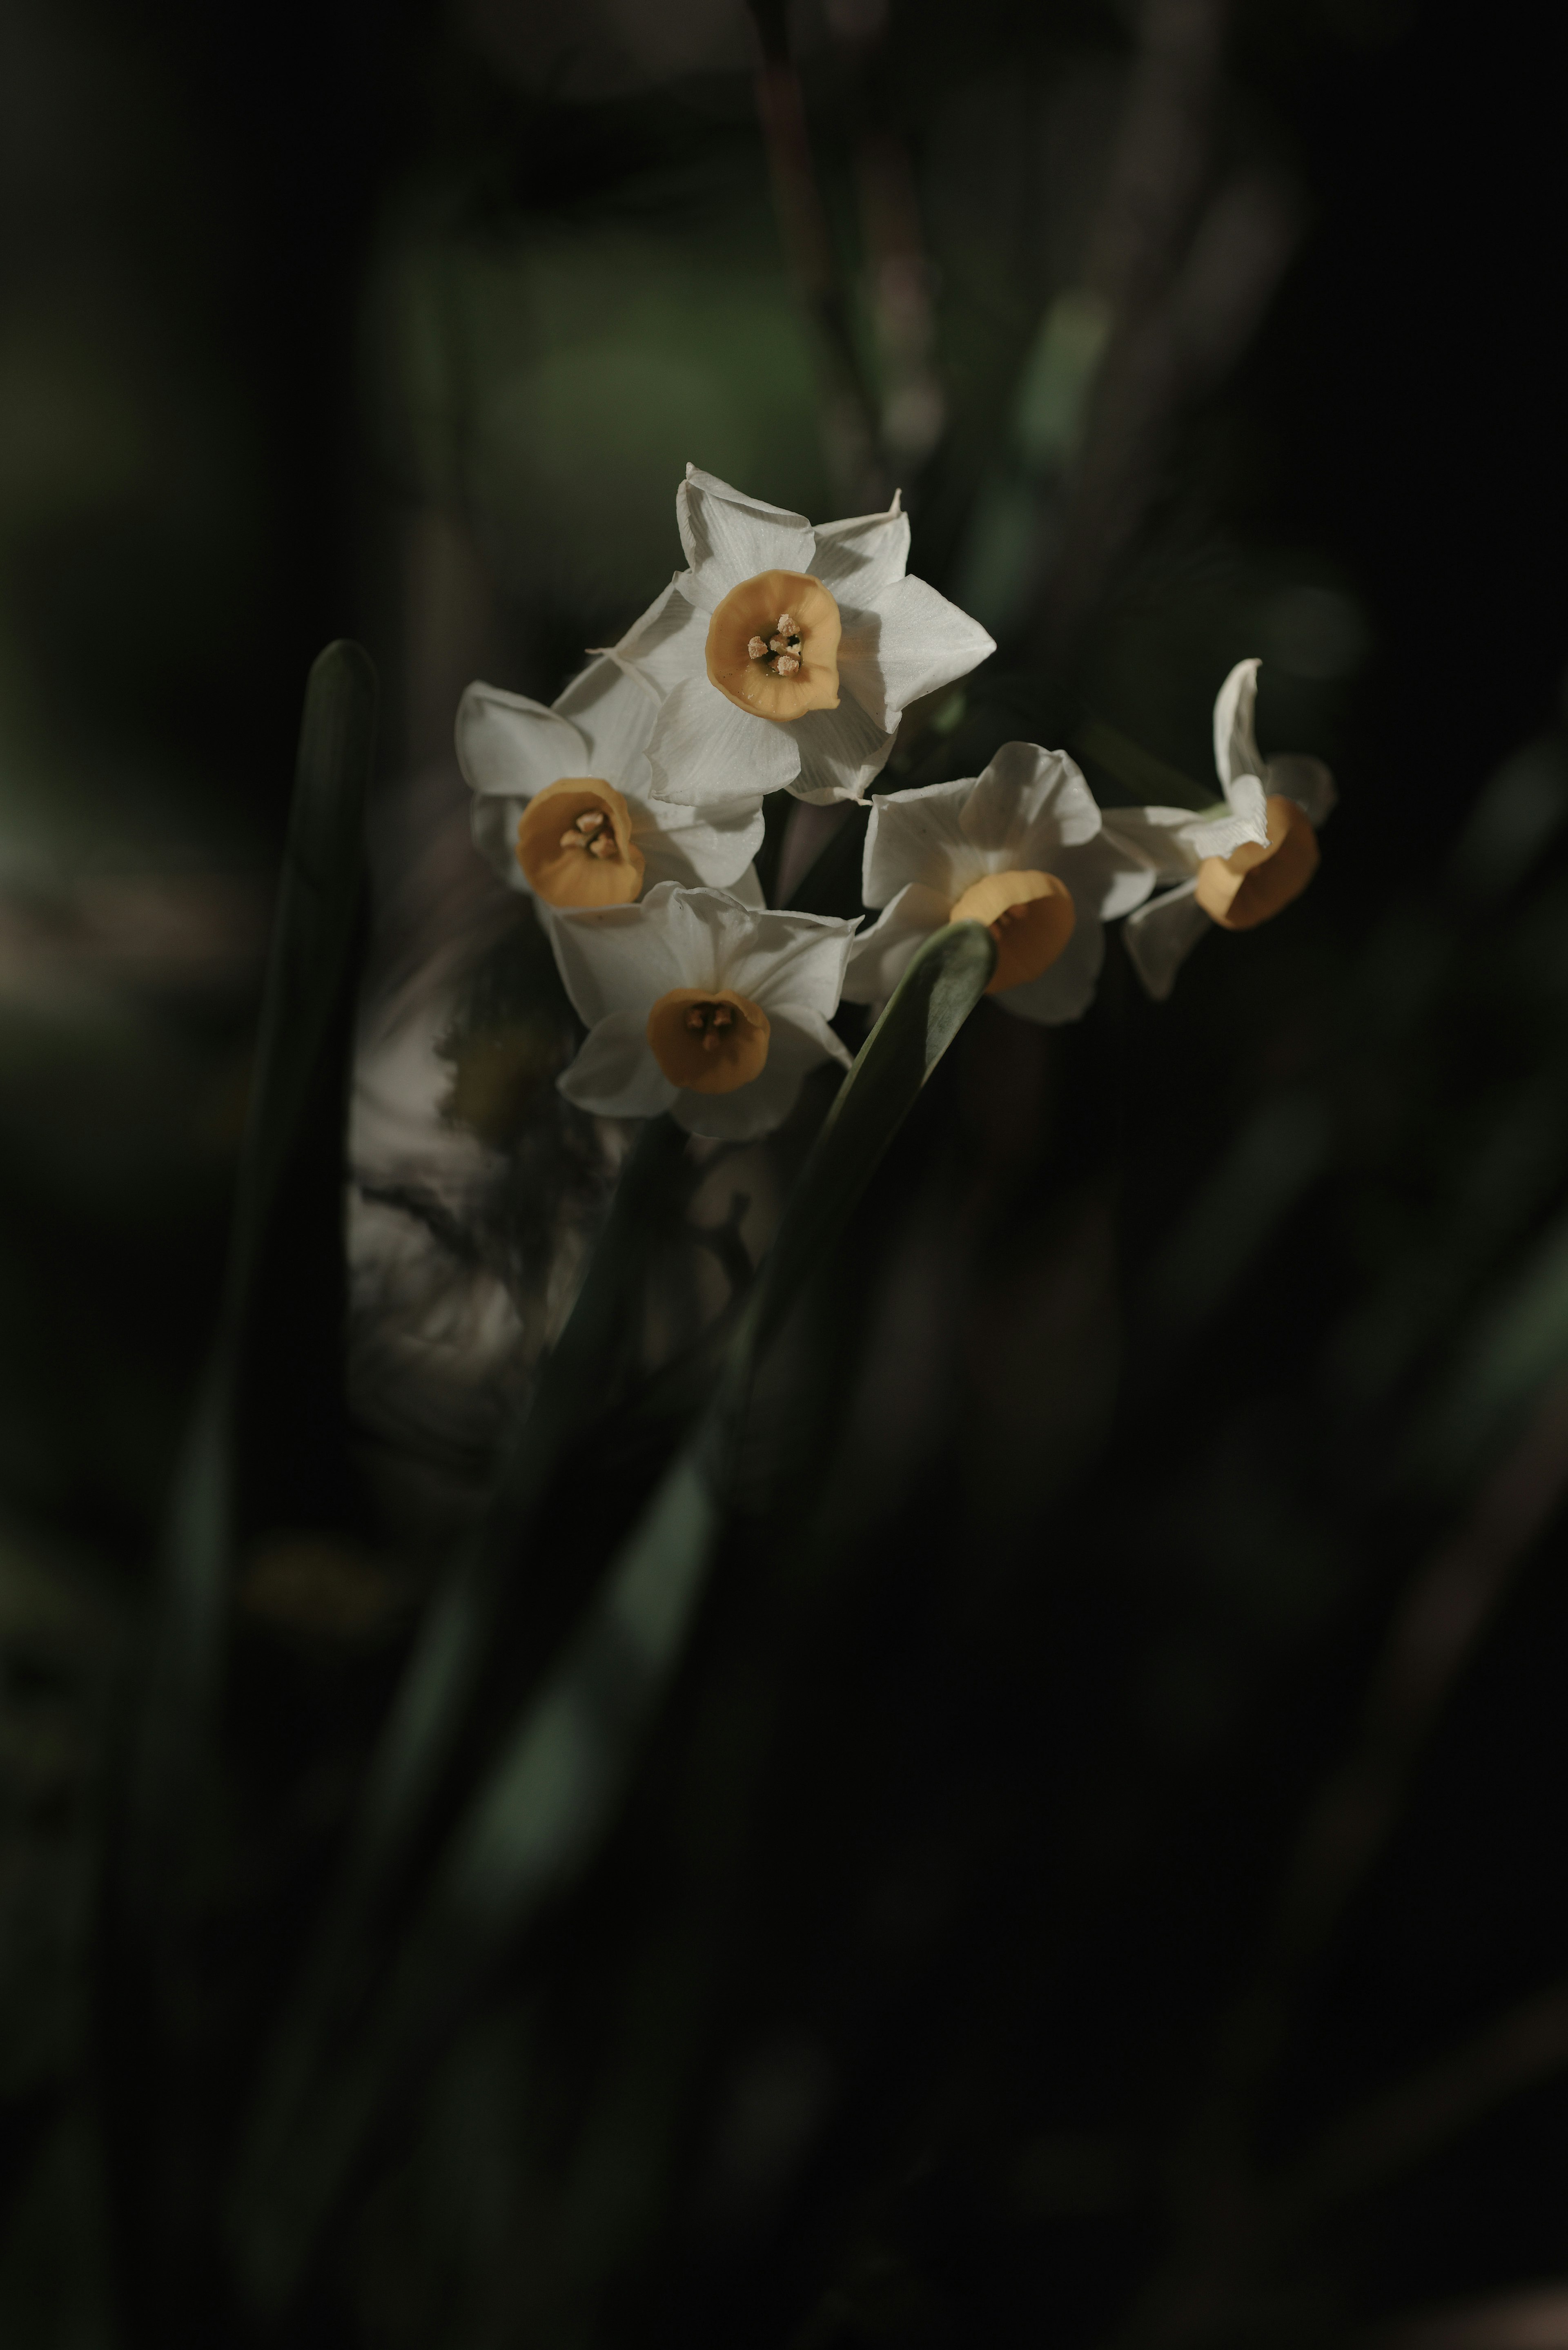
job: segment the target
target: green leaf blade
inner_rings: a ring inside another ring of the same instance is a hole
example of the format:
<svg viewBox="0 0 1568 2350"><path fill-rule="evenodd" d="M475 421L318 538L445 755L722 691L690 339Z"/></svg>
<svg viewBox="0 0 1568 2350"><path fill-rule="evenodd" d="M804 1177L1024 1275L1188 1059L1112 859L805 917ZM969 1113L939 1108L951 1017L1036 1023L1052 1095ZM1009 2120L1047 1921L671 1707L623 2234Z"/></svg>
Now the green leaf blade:
<svg viewBox="0 0 1568 2350"><path fill-rule="evenodd" d="M940 931L919 953L850 1069L803 1171L730 1347L718 1393L693 1437L678 1451L569 1639L524 1707L462 1814L419 1919L367 2029L313 2099L304 2095L254 2139L232 2210L235 2254L259 2305L276 2312L292 2298L379 2123L440 2046L445 2030L543 1912L585 1874L614 1824L644 1739L681 1660L716 1552L753 1367L808 1278L830 1251L924 1085L984 993L995 966L995 944L981 925L961 922Z"/></svg>

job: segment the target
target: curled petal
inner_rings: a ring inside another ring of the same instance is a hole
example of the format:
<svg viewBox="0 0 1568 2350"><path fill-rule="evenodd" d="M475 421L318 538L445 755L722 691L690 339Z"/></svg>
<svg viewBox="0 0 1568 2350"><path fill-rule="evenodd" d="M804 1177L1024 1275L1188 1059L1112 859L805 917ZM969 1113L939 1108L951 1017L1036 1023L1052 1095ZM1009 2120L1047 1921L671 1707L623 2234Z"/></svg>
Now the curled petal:
<svg viewBox="0 0 1568 2350"><path fill-rule="evenodd" d="M1217 771L1228 799L1231 796L1233 785L1243 776L1261 778L1264 771L1253 730L1259 660L1254 658L1238 663L1229 673L1216 698L1213 713L1213 738Z"/></svg>
<svg viewBox="0 0 1568 2350"><path fill-rule="evenodd" d="M1178 807L1116 808L1103 812L1102 834L1132 860L1145 864L1153 876L1166 879L1180 879L1194 875L1203 858L1230 855L1248 842L1267 846L1267 825L1264 795L1258 779L1248 777L1237 787L1238 805L1202 814Z"/></svg>

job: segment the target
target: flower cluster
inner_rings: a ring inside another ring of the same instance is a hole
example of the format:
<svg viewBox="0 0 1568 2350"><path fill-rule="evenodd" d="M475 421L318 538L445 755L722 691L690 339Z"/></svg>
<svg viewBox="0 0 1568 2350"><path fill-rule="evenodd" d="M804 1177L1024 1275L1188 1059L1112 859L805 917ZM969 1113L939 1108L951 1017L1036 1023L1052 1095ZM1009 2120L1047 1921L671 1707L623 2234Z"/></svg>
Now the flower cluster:
<svg viewBox="0 0 1568 2350"><path fill-rule="evenodd" d="M1261 759L1254 735L1257 660L1234 668L1215 702L1215 756L1224 800L1205 813L1158 806L1102 811L1070 757L1024 742L1005 743L981 775L872 797L864 848L864 916L840 919L767 908L753 862L763 837L763 796L782 788L806 801L861 800L888 758L906 705L961 678L994 649L982 629L906 569L910 533L901 509L816 527L689 467L676 506L689 566L614 648L597 653L552 707L475 682L457 713L457 755L473 794L475 843L507 885L534 897L587 1038L559 1084L569 1100L605 1118L672 1116L695 1135L743 1141L771 1130L786 1117L810 1068L849 1056L831 1024L842 1000L879 1009L924 939L955 920L982 922L998 946L991 992L1004 1011L1048 1025L1078 1018L1092 1001L1105 955L1105 924L1120 918L1130 958L1152 996L1168 996L1179 964L1207 928L1246 929L1282 910L1311 879L1334 787L1326 769L1311 758Z"/></svg>

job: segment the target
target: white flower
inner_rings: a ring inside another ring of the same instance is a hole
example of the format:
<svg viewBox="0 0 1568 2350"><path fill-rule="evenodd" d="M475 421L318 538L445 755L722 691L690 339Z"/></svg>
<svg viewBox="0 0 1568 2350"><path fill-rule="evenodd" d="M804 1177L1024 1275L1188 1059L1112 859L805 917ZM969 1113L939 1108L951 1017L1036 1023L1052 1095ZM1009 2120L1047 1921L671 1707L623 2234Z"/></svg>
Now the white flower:
<svg viewBox="0 0 1568 2350"><path fill-rule="evenodd" d="M590 1033L558 1084L568 1099L600 1117L651 1117L668 1109L689 1132L714 1139L746 1140L772 1130L788 1115L807 1071L826 1059L847 1065L850 1055L827 1024L837 1006L854 923L831 918L750 909L730 893L661 884L640 901L563 916L550 925L552 941L564 985Z"/></svg>
<svg viewBox="0 0 1568 2350"><path fill-rule="evenodd" d="M1335 792L1330 770L1315 758L1287 754L1264 763L1258 750L1253 725L1258 660L1238 663L1224 681L1214 705L1215 759L1227 806L1204 815L1165 806L1108 812L1106 832L1147 862L1155 877L1179 883L1130 916L1123 934L1128 953L1150 996L1168 998L1182 962L1212 924L1233 931L1250 928L1277 913L1305 889L1320 861L1315 833L1334 805Z"/></svg>
<svg viewBox="0 0 1568 2350"><path fill-rule="evenodd" d="M468 686L458 709L455 743L461 769L475 795L472 830L482 854L507 884L558 909L627 902L659 882L733 887L751 902L762 902L750 866L764 831L756 791L702 809L651 798L647 745L659 712L655 695L607 657L599 657L574 680L552 708L479 681Z"/></svg>
<svg viewBox="0 0 1568 2350"><path fill-rule="evenodd" d="M767 793L784 787L809 801L858 800L883 765L907 704L966 673L995 648L985 631L924 582L905 575L910 530L896 496L889 512L814 527L803 517L748 497L690 465L677 498L678 525L690 565L614 649L614 657L653 686L661 705L648 749L655 795L707 806L742 788Z"/></svg>
<svg viewBox="0 0 1568 2350"><path fill-rule="evenodd" d="M1111 841L1102 830L1100 811L1077 768L1066 755L1023 743L1004 744L981 776L873 798L865 851L863 894L868 904L887 910L855 943L844 993L852 1000L879 1004L887 998L923 939L952 920L975 919L987 924L998 944L998 962L988 990L1005 1010L1051 1025L1079 1017L1092 1000L1105 952L1103 923L1138 905L1153 884L1147 862Z"/></svg>

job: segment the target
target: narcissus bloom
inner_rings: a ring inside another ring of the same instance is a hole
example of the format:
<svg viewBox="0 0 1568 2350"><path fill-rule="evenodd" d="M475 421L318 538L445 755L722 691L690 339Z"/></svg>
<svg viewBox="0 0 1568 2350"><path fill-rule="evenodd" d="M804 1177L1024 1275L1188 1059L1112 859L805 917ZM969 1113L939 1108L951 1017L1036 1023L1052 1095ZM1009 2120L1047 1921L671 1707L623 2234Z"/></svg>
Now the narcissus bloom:
<svg viewBox="0 0 1568 2350"><path fill-rule="evenodd" d="M746 1140L768 1132L788 1116L807 1071L826 1059L847 1065L850 1055L827 1024L838 1003L854 923L827 917L751 909L727 892L659 885L639 901L564 916L551 924L552 942L565 986L589 1032L574 1062L557 1082L568 1100L606 1118L650 1117L668 1109L691 1133L714 1139Z"/></svg>
<svg viewBox="0 0 1568 2350"><path fill-rule="evenodd" d="M610 658L599 656L569 685L552 708L478 681L467 688L457 712L456 743L460 765L475 795L472 824L476 845L503 879L556 910L628 903L660 881L738 887L754 896L754 883L742 883L763 837L761 799L742 787L702 809L651 798L647 745L659 712L654 695Z"/></svg>
<svg viewBox="0 0 1568 2350"><path fill-rule="evenodd" d="M1320 861L1316 832L1335 802L1330 770L1317 759L1290 754L1264 762L1253 733L1258 660L1238 663L1224 681L1214 706L1215 758L1226 805L1209 814L1161 807L1111 811L1106 817L1106 833L1147 862L1154 877L1179 883L1130 915L1123 933L1129 956L1151 996L1168 998L1184 958L1212 926L1236 931L1251 928L1278 913L1307 887Z"/></svg>
<svg viewBox="0 0 1568 2350"><path fill-rule="evenodd" d="M690 465L677 498L678 523L689 566L614 649L614 657L654 688L660 704L648 749L654 797L708 806L743 788L766 793L782 787L808 801L857 800L884 764L907 704L965 674L995 648L986 631L922 581L906 575L910 527L896 499L888 512L815 527L804 517L753 499Z"/></svg>
<svg viewBox="0 0 1568 2350"><path fill-rule="evenodd" d="M1092 1000L1104 956L1103 923L1140 904L1153 884L1146 860L1111 840L1103 830L1100 810L1071 758L1025 743L1004 745L981 776L874 798L865 848L863 894L868 905L886 909L854 947L844 992L850 1000L881 1004L924 939L950 920L974 919L988 925L998 945L997 963L988 990L1006 1011L1050 1025L1079 1017Z"/></svg>

